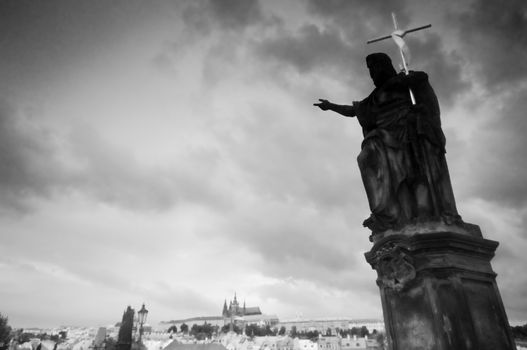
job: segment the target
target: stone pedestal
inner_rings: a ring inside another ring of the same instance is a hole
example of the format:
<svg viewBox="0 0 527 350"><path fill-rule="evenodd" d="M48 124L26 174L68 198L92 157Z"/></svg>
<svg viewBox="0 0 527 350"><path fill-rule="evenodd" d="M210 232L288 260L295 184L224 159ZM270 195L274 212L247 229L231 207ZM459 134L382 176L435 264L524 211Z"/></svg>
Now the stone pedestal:
<svg viewBox="0 0 527 350"><path fill-rule="evenodd" d="M495 279L496 275L492 269L490 262L499 243L482 238L476 225L467 225L458 230L446 230L442 227L436 227L437 231L416 228L402 232L393 232L373 238L374 245L370 252L365 254L367 260L378 273L377 283L380 289L386 331L391 350L411 350L415 349L432 350L504 350L516 349L510 330L507 318Z"/></svg>

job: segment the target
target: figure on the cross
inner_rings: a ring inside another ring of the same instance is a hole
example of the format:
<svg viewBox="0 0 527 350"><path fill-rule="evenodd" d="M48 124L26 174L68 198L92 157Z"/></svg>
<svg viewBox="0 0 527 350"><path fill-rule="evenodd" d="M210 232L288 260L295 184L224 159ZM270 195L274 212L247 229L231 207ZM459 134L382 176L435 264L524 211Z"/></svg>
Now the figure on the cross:
<svg viewBox="0 0 527 350"><path fill-rule="evenodd" d="M356 116L363 130L364 138L358 160L372 215L364 221L364 225L372 230L374 234L391 229L397 230L410 223L434 220L442 220L446 223L461 222L456 207L445 156L445 138L441 128L439 105L426 73L408 71L397 74L389 57L384 52L367 55L366 62L376 89L365 100L348 105L338 105L323 99L314 105L325 111L331 110L347 117ZM409 91L413 92L414 104Z"/></svg>

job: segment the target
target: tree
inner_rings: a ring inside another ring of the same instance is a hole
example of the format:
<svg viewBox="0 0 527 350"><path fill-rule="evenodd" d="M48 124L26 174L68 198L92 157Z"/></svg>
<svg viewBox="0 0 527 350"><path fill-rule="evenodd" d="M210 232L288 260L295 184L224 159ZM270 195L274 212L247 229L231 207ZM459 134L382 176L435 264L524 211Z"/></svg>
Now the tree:
<svg viewBox="0 0 527 350"><path fill-rule="evenodd" d="M181 323L180 330L180 331L184 333L188 333L188 330L189 328L187 324L183 323L182 325Z"/></svg>
<svg viewBox="0 0 527 350"><path fill-rule="evenodd" d="M359 332L360 337L364 337L369 335L370 334L369 331L366 326L362 326Z"/></svg>
<svg viewBox="0 0 527 350"><path fill-rule="evenodd" d="M171 333L177 333L177 329L176 325L172 325L172 326L168 328L167 332L169 333L173 332Z"/></svg>
<svg viewBox="0 0 527 350"><path fill-rule="evenodd" d="M292 326L291 329L290 334L292 338L298 337L297 336L297 328L296 326Z"/></svg>
<svg viewBox="0 0 527 350"><path fill-rule="evenodd" d="M58 343L60 339L59 335L57 334L51 334L50 336L50 340L56 343Z"/></svg>
<svg viewBox="0 0 527 350"><path fill-rule="evenodd" d="M104 349L107 350L116 350L116 344L117 346L115 339L111 337L107 337L104 343L105 345Z"/></svg>
<svg viewBox="0 0 527 350"><path fill-rule="evenodd" d="M249 324L245 325L245 334L249 336L259 336L259 333L258 328L256 324Z"/></svg>
<svg viewBox="0 0 527 350"><path fill-rule="evenodd" d="M271 329L270 325L263 326L259 326L256 324L247 324L245 327L245 334L249 336L270 336L270 335L274 336L278 333L278 329L276 328ZM283 327L283 334L285 334L285 327Z"/></svg>
<svg viewBox="0 0 527 350"><path fill-rule="evenodd" d="M526 324L522 326L517 326L511 327L511 331L514 339L523 340L527 340L527 324Z"/></svg>
<svg viewBox="0 0 527 350"><path fill-rule="evenodd" d="M281 326L278 332L279 335L285 335L286 331L286 330L285 326Z"/></svg>
<svg viewBox="0 0 527 350"><path fill-rule="evenodd" d="M307 331L309 332L305 333L305 337L312 340L318 339L319 335L319 332L316 330L312 331Z"/></svg>
<svg viewBox="0 0 527 350"><path fill-rule="evenodd" d="M35 334L26 332L22 332L18 338L18 342L21 344L28 342L33 338L35 338Z"/></svg>
<svg viewBox="0 0 527 350"><path fill-rule="evenodd" d="M357 327L352 327L350 333L351 336L360 336L360 333L361 329Z"/></svg>
<svg viewBox="0 0 527 350"><path fill-rule="evenodd" d="M221 327L221 332L224 333L228 333L230 330L230 324L227 324ZM233 325L233 331L237 334L241 334L242 330L239 326L235 325ZM246 329L246 333L247 335L251 335L251 333L247 331L247 327Z"/></svg>
<svg viewBox="0 0 527 350"><path fill-rule="evenodd" d="M129 305L123 314L121 325L119 329L117 345L117 350L131 350L132 341L133 323L134 316L135 312Z"/></svg>
<svg viewBox="0 0 527 350"><path fill-rule="evenodd" d="M206 338L211 338L214 331L214 327L210 324L205 322L203 325L199 325L195 324L191 327L190 335L194 336L197 340L202 340Z"/></svg>
<svg viewBox="0 0 527 350"><path fill-rule="evenodd" d="M7 349L10 341L11 339L11 333L12 329L11 328L8 324L8 316L3 316L0 312L0 349Z"/></svg>

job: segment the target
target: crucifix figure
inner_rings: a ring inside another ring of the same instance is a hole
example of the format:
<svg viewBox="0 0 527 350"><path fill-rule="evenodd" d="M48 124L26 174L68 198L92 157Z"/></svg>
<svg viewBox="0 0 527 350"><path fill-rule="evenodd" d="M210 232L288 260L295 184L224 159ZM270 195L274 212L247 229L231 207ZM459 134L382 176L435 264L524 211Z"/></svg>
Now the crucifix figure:
<svg viewBox="0 0 527 350"><path fill-rule="evenodd" d="M404 42L401 38L407 33L430 27L425 26L404 31L398 30L395 15L393 17L396 30L392 35L372 40L373 42L396 37L400 48L403 61L403 72L397 74L388 55L381 53L374 53L366 56L366 63L375 87L372 93L361 101L357 101L350 105L339 105L320 98L314 105L325 111L331 110L347 117L357 117L363 131L364 138L358 158L359 167L372 214L362 223L373 231L373 235L391 230L402 230L406 225L434 221L441 221L448 224L461 222L456 207L445 157L445 138L441 128L439 104L434 91L429 83L427 74L419 71L409 71L403 50Z"/></svg>

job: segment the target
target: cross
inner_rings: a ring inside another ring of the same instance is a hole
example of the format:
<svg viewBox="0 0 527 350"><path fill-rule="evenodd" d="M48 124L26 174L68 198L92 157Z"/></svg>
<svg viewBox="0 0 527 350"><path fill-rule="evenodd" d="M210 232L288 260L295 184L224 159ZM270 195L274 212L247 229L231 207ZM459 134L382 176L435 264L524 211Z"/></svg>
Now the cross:
<svg viewBox="0 0 527 350"><path fill-rule="evenodd" d="M405 45L403 38L406 34L428 28L430 28L431 24L426 25L406 30L399 30L395 13L392 13L392 18L395 30L389 35L381 37L367 41L367 44L369 44L391 38L393 39L399 48L402 60L404 72L407 76L409 73L408 69L408 65L403 49ZM411 90L409 90L412 103L415 105L415 99L413 94Z"/></svg>

